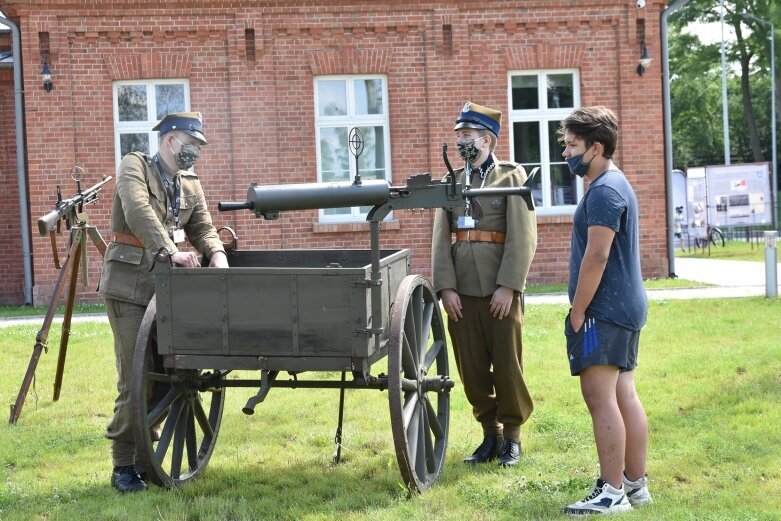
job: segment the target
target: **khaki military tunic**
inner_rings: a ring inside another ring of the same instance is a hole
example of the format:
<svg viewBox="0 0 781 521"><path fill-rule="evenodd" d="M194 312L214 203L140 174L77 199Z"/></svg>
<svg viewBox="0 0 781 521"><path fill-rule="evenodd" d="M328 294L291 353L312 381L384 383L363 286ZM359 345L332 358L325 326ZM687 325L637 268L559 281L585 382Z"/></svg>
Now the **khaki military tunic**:
<svg viewBox="0 0 781 521"><path fill-rule="evenodd" d="M99 291L105 298L107 313L113 332L118 378L117 384L118 396L115 402L114 415L107 428L106 436L112 440L112 459L115 466L133 465L135 460L135 450L131 420L130 386L135 343L145 309L154 294L154 274L150 270L155 255L162 247L173 253L180 251L171 238L175 222L161 177L152 157L135 152L125 156L120 165L114 192L111 215L112 236L117 233L135 236L144 247L116 242L109 242L102 268ZM189 171L177 171L180 181L180 201L179 220L188 240L200 253L209 257L224 249L212 222L198 177Z"/></svg>
<svg viewBox="0 0 781 521"><path fill-rule="evenodd" d="M466 211L462 207L449 212L439 208L435 215L432 245L432 263L433 285L437 293L449 288L455 290L461 298L463 318L456 322L449 319L448 327L454 346L457 366L475 417L481 423L485 436L503 435L518 442L521 424L527 420L533 409L532 400L524 380L522 366L522 312L520 300L537 244L536 217L519 196L478 197L484 215L476 223L475 230L505 232L505 243L454 241L458 220ZM472 173L472 188L511 187L521 186L527 178L524 169L514 163L494 159L495 165L483 182L476 168ZM508 317L496 320L490 313L490 299L499 285L511 288L516 293ZM464 169L456 171L458 183L466 183Z"/></svg>

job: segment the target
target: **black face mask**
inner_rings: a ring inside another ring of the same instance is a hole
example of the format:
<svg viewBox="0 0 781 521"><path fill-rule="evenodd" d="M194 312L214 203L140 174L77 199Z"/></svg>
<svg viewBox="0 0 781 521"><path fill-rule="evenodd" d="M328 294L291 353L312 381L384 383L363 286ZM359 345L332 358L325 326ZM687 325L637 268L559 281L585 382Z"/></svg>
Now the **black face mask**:
<svg viewBox="0 0 781 521"><path fill-rule="evenodd" d="M187 170L193 166L197 161L200 155L200 146L188 143L182 143L179 139L174 136L174 137L181 145L180 151L174 154L174 159L177 165L180 170Z"/></svg>
<svg viewBox="0 0 781 521"><path fill-rule="evenodd" d="M458 140L456 144L459 155L465 162L471 163L479 157L481 150L476 147L474 143L478 140L486 137L484 136L463 142Z"/></svg>

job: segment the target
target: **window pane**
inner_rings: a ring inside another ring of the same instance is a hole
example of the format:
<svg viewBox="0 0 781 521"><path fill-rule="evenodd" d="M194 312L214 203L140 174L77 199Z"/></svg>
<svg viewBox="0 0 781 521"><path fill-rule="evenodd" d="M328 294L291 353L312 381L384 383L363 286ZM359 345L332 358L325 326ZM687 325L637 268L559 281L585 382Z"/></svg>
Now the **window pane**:
<svg viewBox="0 0 781 521"><path fill-rule="evenodd" d="M355 112L357 115L378 114L383 114L382 80L378 79L372 79L368 80L354 80Z"/></svg>
<svg viewBox="0 0 781 521"><path fill-rule="evenodd" d="M385 179L385 171L384 128L381 126L373 127L359 127L363 135L364 143L364 147L359 159L359 173L363 179Z"/></svg>
<svg viewBox="0 0 781 521"><path fill-rule="evenodd" d="M539 108L538 95L538 81L536 75L524 75L522 76L513 76L511 81L512 95L512 110L535 109Z"/></svg>
<svg viewBox="0 0 781 521"><path fill-rule="evenodd" d="M532 122L517 122L513 123L514 137L514 160L519 163L525 164L530 163L539 163L541 160L541 156L539 130L539 122L534 121Z"/></svg>
<svg viewBox="0 0 781 521"><path fill-rule="evenodd" d="M547 76L547 98L548 108L569 108L574 107L573 74L553 74Z"/></svg>
<svg viewBox="0 0 781 521"><path fill-rule="evenodd" d="M183 84L162 84L155 86L156 115L158 120L162 119L166 115L170 113L185 112L185 96Z"/></svg>
<svg viewBox="0 0 781 521"><path fill-rule="evenodd" d="M548 124L549 159L552 163L564 161L563 160L564 145L558 140L558 131L560 127L560 121L549 121Z"/></svg>
<svg viewBox="0 0 781 521"><path fill-rule="evenodd" d="M340 127L336 128L322 128L320 132L320 151L322 182L345 181L349 180L349 157L351 157L348 148L348 133L346 127Z"/></svg>
<svg viewBox="0 0 781 521"><path fill-rule="evenodd" d="M571 174L566 164L560 164L554 165L550 165L551 175L551 188L552 186L551 200L552 206L569 205L575 205L577 193L577 180L575 176Z"/></svg>
<svg viewBox="0 0 781 521"><path fill-rule="evenodd" d="M147 106L146 85L123 85L118 87L118 110L119 121L148 121L147 110Z"/></svg>
<svg viewBox="0 0 781 521"><path fill-rule="evenodd" d="M120 136L120 156L122 157L130 152L137 151L149 154L149 142L148 133L137 133L133 134L127 133L122 133Z"/></svg>
<svg viewBox="0 0 781 521"><path fill-rule="evenodd" d="M351 208L330 208L328 209L322 209L324 216L348 216L352 214Z"/></svg>
<svg viewBox="0 0 781 521"><path fill-rule="evenodd" d="M347 114L347 107L346 82L343 80L324 80L317 82L318 94L318 112L320 116L335 116Z"/></svg>

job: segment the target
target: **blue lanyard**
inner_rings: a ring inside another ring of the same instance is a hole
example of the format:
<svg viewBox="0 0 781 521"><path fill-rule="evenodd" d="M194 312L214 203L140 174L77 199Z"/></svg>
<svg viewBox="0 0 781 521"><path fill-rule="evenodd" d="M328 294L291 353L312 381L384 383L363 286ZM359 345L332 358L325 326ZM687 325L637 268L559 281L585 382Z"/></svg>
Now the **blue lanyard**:
<svg viewBox="0 0 781 521"><path fill-rule="evenodd" d="M173 187L166 177L160 164L159 158L156 154L154 158L160 177L166 191L166 193L170 202L170 207L175 220L176 229L179 229L179 221L180 199L181 193L178 174L174 176Z"/></svg>

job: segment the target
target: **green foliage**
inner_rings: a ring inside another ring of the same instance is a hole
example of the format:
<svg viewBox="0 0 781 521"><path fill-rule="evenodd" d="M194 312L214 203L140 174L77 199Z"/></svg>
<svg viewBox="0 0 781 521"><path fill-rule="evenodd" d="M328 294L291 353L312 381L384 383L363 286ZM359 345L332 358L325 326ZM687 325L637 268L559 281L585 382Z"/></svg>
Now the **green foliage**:
<svg viewBox="0 0 781 521"><path fill-rule="evenodd" d="M719 3L711 0L692 0L670 17L669 46L670 68L670 86L673 138L673 160L675 168L685 169L689 167L724 163L724 144L722 112L722 75L720 42L702 45L697 37L686 31L687 25L693 22L719 22ZM726 41L727 85L731 163L771 161L772 154L770 98L771 94L770 37L769 26L743 16L748 13L781 27L781 9L771 0L735 0L724 2L726 27L732 27L738 39ZM752 145L752 133L756 135L757 143ZM740 67L741 60L746 63L745 68Z"/></svg>
<svg viewBox="0 0 781 521"><path fill-rule="evenodd" d="M141 494L120 496L109 487L110 458L108 441L102 436L113 406L115 374L111 333L107 324L79 323L72 330L61 401L52 404L50 394L57 348L42 356L35 387L16 426L0 421L0 520L33 520L323 520L397 520L402 519L485 520L561 519L560 507L586 495L598 471L590 420L576 379L569 376L562 331L566 305L527 305L524 336L526 373L536 410L522 430L524 455L520 467L503 471L490 464L473 468L459 462L482 438L458 380L451 399L451 424L446 469L429 492L409 499L401 483L392 440L386 391L349 390L346 401L343 463L335 467L330 463L339 397L335 390L274 389L251 417L239 411L254 389L230 389L215 454L202 478L176 490L153 488ZM653 302L643 334L637 384L651 423L649 474L655 502L621 519L696 520L772 520L780 510L781 448L775 441L781 437L781 362L777 340L781 332L779 300L743 299ZM3 328L2 363L7 378L0 380L0 396L5 404L15 401L38 326ZM49 345L58 346L58 330L53 327ZM382 360L373 367L374 374L386 371Z"/></svg>

